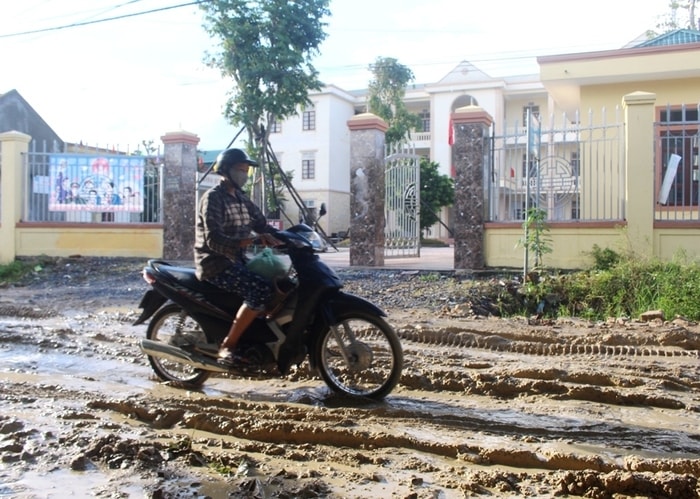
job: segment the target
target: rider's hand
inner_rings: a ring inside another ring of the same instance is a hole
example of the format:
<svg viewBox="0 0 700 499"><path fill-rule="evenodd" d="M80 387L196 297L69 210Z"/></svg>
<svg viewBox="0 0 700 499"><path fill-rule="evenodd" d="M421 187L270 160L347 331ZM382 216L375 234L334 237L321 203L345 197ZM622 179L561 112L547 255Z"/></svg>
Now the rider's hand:
<svg viewBox="0 0 700 499"><path fill-rule="evenodd" d="M259 239L261 240L262 244L267 246L274 247L279 246L283 244L280 240L276 239L272 234L268 233L264 233L259 235Z"/></svg>

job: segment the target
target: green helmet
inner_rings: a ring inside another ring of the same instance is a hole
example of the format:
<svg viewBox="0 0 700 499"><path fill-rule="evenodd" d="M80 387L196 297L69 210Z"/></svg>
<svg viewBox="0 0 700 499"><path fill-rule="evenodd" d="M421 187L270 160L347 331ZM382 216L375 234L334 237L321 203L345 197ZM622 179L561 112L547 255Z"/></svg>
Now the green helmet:
<svg viewBox="0 0 700 499"><path fill-rule="evenodd" d="M228 170L232 166L239 163L246 163L251 166L258 167L258 162L250 158L243 150L236 148L230 148L223 151L217 156L213 169L214 173L221 173Z"/></svg>

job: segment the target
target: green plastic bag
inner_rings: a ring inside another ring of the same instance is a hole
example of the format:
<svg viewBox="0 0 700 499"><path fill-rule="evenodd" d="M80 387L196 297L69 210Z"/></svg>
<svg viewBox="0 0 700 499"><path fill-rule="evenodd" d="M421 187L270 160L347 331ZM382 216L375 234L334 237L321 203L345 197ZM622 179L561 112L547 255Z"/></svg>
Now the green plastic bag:
<svg viewBox="0 0 700 499"><path fill-rule="evenodd" d="M271 248L266 247L258 254L251 259L247 264L248 269L270 280L274 280L286 276L289 270L287 265L278 257L274 254Z"/></svg>

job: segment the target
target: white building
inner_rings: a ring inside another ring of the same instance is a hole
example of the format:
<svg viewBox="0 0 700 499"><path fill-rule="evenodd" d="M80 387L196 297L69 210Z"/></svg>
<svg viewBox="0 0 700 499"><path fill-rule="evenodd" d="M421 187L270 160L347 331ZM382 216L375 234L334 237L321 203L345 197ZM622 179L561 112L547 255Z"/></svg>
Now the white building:
<svg viewBox="0 0 700 499"><path fill-rule="evenodd" d="M330 84L309 96L314 105L300 111L299 115L270 126L270 144L284 171L293 171L293 185L307 206L317 213L321 203L325 203L329 214L318 222L328 235L348 229L350 218L349 130L346 122L356 113L366 112L367 90L347 91ZM534 114L553 112L548 95L537 74L521 76L493 78L467 62L462 62L436 83L411 85L406 91L405 102L410 111L422 117L423 123L422 129L413 131L411 137L417 153L439 164L441 173L452 175L451 147L448 143L450 116L454 110L467 105L477 105L494 117L495 135L502 135L507 127L520 127L526 109L530 108ZM431 231L431 238L449 238L447 230L437 225ZM287 205L285 209L290 217L297 215L297 208ZM443 210L443 222L449 225L449 210Z"/></svg>

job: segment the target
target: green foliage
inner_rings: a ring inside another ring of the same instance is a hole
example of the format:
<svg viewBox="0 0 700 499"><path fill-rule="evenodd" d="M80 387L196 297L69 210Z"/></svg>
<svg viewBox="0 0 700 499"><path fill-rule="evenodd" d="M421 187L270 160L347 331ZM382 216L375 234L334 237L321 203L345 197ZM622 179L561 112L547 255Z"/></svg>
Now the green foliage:
<svg viewBox="0 0 700 499"><path fill-rule="evenodd" d="M439 273L431 272L433 273L421 274L419 277L419 281L424 282L434 282L438 281L442 278L441 277Z"/></svg>
<svg viewBox="0 0 700 499"><path fill-rule="evenodd" d="M549 228L546 222L547 218L547 211L538 207L530 207L526 213L526 218L522 225L525 231L525 235L519 240L518 245L525 247L534 259L534 269L540 269L542 266L542 256L552 252L551 239L548 235Z"/></svg>
<svg viewBox="0 0 700 499"><path fill-rule="evenodd" d="M0 284L4 284L15 283L30 273L35 269L35 265L30 262L25 262L16 260L8 264L0 265Z"/></svg>
<svg viewBox="0 0 700 499"><path fill-rule="evenodd" d="M368 106L368 111L380 117L386 121L389 127L385 135L386 144L397 143L408 137L410 130L419 127L421 123L420 117L408 111L404 102L405 89L408 83L414 79L414 74L409 68L401 64L394 58L378 57L373 64L368 65L373 77L368 86L369 95Z"/></svg>
<svg viewBox="0 0 700 499"><path fill-rule="evenodd" d="M299 107L309 104L308 91L320 89L322 85L318 78L318 72L311 63L321 43L327 35L324 31L326 23L321 20L330 13L328 8L329 0L302 0L291 2L284 0L261 0L254 2L243 0L214 0L201 3L200 7L204 12L204 27L213 38L218 39L219 50L218 54L207 54L205 60L210 66L220 69L222 76L232 79L235 84L225 107L224 116L234 125L243 124L247 129L250 143L261 136L260 120L282 120L297 113Z"/></svg>
<svg viewBox="0 0 700 499"><path fill-rule="evenodd" d="M453 179L446 175L439 174L439 164L431 161L426 158L421 158L420 163L420 229L424 230L430 227L439 221L438 214L442 207L454 204L454 184Z"/></svg>
<svg viewBox="0 0 700 499"><path fill-rule="evenodd" d="M662 310L666 318L679 316L694 320L700 320L700 266L697 262L685 263L679 261L665 262L620 257L618 261L604 269L599 268L558 276L546 275L535 281L526 283L517 291L521 296L522 307L520 313L532 314L538 312L537 307L541 307L544 314L552 316L565 315L600 320L612 317L637 317L649 310ZM609 259L604 258L604 266L609 265Z"/></svg>
<svg viewBox="0 0 700 499"><path fill-rule="evenodd" d="M621 256L613 250L609 248L601 248L596 244L594 244L591 253L594 260L594 264L593 268L596 270L609 270L619 263L621 259Z"/></svg>

